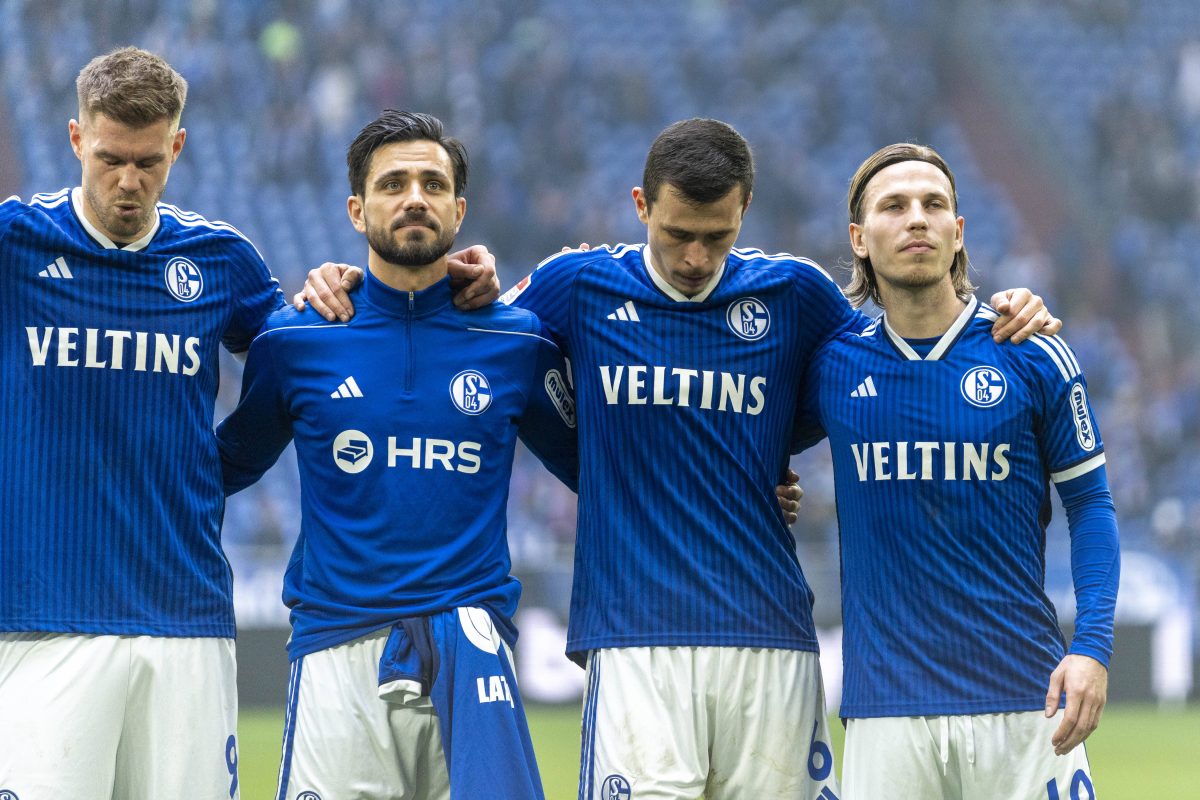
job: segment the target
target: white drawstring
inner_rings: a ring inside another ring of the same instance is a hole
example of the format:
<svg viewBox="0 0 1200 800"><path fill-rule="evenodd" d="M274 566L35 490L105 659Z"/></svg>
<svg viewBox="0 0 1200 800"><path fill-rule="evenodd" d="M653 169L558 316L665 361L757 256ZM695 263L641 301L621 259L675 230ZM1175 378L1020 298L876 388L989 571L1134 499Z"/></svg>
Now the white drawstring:
<svg viewBox="0 0 1200 800"><path fill-rule="evenodd" d="M947 774L949 755L949 718L946 716L939 717L940 723L940 756L942 764L942 772L944 778Z"/></svg>
<svg viewBox="0 0 1200 800"><path fill-rule="evenodd" d="M966 721L967 743L967 760L969 764L974 765L975 761L975 746L973 730L973 717L969 715L962 718Z"/></svg>

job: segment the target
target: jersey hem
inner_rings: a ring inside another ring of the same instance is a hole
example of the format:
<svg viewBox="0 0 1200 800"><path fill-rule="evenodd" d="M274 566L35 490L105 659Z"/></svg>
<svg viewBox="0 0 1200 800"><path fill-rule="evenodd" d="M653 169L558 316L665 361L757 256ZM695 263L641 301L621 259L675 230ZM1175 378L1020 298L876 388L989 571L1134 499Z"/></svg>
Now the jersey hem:
<svg viewBox="0 0 1200 800"><path fill-rule="evenodd" d="M147 625L143 623L106 623L80 622L71 623L53 622L25 621L18 623L6 623L0 620L0 632L9 633L32 633L130 636L148 636L168 638L236 638L236 629L233 624L173 625Z"/></svg>
<svg viewBox="0 0 1200 800"><path fill-rule="evenodd" d="M869 718L941 716L1011 713L1034 711L1045 711L1045 695L1036 697L974 701L967 703L934 704L916 703L877 705L842 705L838 715L844 719Z"/></svg>
<svg viewBox="0 0 1200 800"><path fill-rule="evenodd" d="M588 652L600 649L642 647L708 647L759 648L819 652L819 645L815 638L798 639L793 637L747 637L743 635L717 635L707 633L691 635L685 634L661 635L652 637L642 636L617 636L597 637L568 641L566 649L567 656L576 663L582 665L585 661Z"/></svg>

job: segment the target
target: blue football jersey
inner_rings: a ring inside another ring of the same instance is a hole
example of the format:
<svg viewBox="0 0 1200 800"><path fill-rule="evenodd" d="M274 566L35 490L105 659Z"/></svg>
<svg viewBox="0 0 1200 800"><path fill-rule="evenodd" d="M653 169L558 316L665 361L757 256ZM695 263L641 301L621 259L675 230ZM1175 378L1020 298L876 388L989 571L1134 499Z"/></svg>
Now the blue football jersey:
<svg viewBox="0 0 1200 800"><path fill-rule="evenodd" d="M791 432L805 366L818 346L838 332L866 321L848 305L836 284L816 264L787 255L769 256L757 250L734 249L706 289L689 301L648 266L645 244L562 253L546 260L503 299L535 312L571 362L579 417L580 477L578 525L567 649L577 661L592 648L635 646L734 646L816 650L811 593L773 491L788 462Z"/></svg>
<svg viewBox="0 0 1200 800"><path fill-rule="evenodd" d="M1065 654L1055 610L1044 590L1045 529L1050 513L1049 483L1056 483L1065 500L1072 488L1097 483L1107 499L1104 450L1077 359L1062 339L1038 335L1019 345L994 343L990 332L997 313L973 298L946 334L934 341L910 343L894 333L883 316L860 334L843 334L821 349L808 372L805 408L820 423L817 430L802 422L798 436L810 444L822 429L829 437L835 474L842 560L843 638L843 717L997 713L1043 709L1050 674ZM1108 663L1117 575L1115 519L1080 560L1093 559L1101 577L1079 596L1079 627L1072 650Z"/></svg>
<svg viewBox="0 0 1200 800"><path fill-rule="evenodd" d="M573 405L559 348L543 336L535 315L499 304L466 313L454 308L447 278L420 292L395 291L369 274L355 297L356 314L348 324L330 324L312 311L280 310L252 344L243 377L241 403L216 430L230 493L257 480L294 436L301 484L302 527L285 575L283 600L290 607L293 632L288 649L293 658L342 643L409 617L432 614L463 606L487 606L508 636L521 586L511 574L505 512L517 434L550 469L573 488L576 465Z"/></svg>
<svg viewBox="0 0 1200 800"><path fill-rule="evenodd" d="M155 227L143 238L120 248L87 222L81 210L82 193L79 188L34 197L28 205L13 197L0 205L0 331L4 339L0 366L0 413L7 433L0 446L0 630L172 636L234 636L230 569L220 548L219 529L224 505L219 458L212 432L220 343L235 352L244 351L269 314L283 303L282 295L255 248L232 227L159 203Z"/></svg>

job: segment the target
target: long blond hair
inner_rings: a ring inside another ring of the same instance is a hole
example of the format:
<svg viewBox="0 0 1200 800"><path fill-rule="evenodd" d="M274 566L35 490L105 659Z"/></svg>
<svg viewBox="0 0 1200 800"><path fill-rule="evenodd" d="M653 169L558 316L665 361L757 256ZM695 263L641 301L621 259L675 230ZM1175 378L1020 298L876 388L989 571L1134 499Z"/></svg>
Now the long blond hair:
<svg viewBox="0 0 1200 800"><path fill-rule="evenodd" d="M910 143L895 143L880 149L865 160L858 168L851 180L847 200L847 205L850 222L861 226L864 215L863 206L866 186L879 171L894 164L907 161L918 161L931 164L945 174L950 184L952 212L957 215L958 198L954 175L943 158L931 147ZM853 305L858 308L869 299L883 308L873 267L869 260L854 255L851 267L851 282L844 292ZM965 245L956 254L950 272L954 289L958 297L965 300L977 289L968 278L969 259Z"/></svg>

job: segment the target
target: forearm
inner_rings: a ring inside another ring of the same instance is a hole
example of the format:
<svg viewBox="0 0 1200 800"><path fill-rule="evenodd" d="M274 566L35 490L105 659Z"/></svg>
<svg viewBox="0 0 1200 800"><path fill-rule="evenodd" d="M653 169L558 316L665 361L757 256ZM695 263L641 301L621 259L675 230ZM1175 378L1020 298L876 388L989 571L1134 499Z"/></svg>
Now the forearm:
<svg viewBox="0 0 1200 800"><path fill-rule="evenodd" d="M1119 539L1115 510L1102 465L1095 472L1059 486L1071 535L1071 565L1076 601L1075 633L1070 648L1070 653L1090 656L1107 667L1112 650L1112 636L1116 598L1119 581Z"/></svg>

